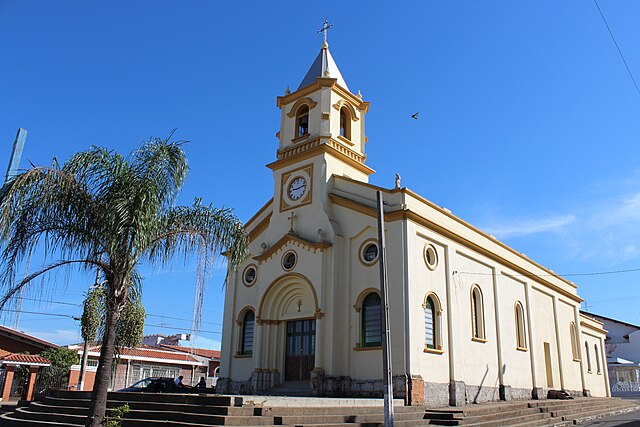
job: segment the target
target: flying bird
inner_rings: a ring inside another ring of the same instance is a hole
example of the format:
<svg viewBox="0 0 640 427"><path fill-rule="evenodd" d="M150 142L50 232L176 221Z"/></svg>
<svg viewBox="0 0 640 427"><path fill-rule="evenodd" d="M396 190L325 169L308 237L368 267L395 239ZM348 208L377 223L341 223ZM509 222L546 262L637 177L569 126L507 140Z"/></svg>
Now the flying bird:
<svg viewBox="0 0 640 427"><path fill-rule="evenodd" d="M414 113L416 114L411 115L411 119L412 118L417 120L419 115L419 112Z"/></svg>

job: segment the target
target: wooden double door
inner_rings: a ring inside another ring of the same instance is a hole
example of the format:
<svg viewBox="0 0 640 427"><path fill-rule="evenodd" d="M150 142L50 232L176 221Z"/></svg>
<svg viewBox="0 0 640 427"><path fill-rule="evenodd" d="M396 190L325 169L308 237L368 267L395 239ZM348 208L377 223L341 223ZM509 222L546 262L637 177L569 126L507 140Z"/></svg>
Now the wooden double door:
<svg viewBox="0 0 640 427"><path fill-rule="evenodd" d="M310 379L310 372L314 369L315 357L315 319L309 319L305 320L287 321L286 344L285 367L285 381L298 381Z"/></svg>

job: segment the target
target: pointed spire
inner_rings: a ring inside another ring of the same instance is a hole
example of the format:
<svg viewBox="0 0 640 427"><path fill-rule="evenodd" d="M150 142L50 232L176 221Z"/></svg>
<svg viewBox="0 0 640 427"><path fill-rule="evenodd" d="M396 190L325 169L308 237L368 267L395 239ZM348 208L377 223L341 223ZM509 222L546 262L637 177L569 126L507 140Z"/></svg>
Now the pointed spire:
<svg viewBox="0 0 640 427"><path fill-rule="evenodd" d="M322 77L336 78L339 85L348 90L348 87L337 66L328 48L328 44L324 41L320 52L314 61L309 70L300 84L297 90L298 90L315 82L317 78Z"/></svg>
<svg viewBox="0 0 640 427"><path fill-rule="evenodd" d="M325 40L322 45L321 50L311 66L309 70L300 84L297 90L298 90L315 82L317 78L322 77L336 78L339 85L348 90L348 87L337 66L329 50L328 44Z"/></svg>

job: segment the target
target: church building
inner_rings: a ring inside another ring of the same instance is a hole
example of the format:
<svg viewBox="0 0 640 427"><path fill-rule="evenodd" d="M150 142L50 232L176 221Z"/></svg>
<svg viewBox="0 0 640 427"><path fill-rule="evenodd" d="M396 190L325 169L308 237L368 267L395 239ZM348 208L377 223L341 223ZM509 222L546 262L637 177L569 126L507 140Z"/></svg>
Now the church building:
<svg viewBox="0 0 640 427"><path fill-rule="evenodd" d="M382 191L385 202L385 231L394 398L403 398L408 405L444 406L487 401L546 398L549 390L562 390L574 395L609 396L603 324L581 313L576 285L539 264L397 182L394 189L381 188L367 183L374 170L367 166L365 120L370 103L350 90L325 43L297 89L276 99L281 112L277 158L266 166L273 171L273 195L245 225L250 237L249 255L226 288L220 374L216 389L221 393L269 394L281 387L294 387L311 396L382 397L383 387L379 246L377 230L376 191Z"/></svg>

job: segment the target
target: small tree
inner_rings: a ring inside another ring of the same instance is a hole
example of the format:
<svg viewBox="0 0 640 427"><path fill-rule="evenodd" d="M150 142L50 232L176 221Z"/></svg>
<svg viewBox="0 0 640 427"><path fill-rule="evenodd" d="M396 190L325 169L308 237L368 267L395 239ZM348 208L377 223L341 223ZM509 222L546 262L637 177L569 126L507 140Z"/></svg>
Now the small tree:
<svg viewBox="0 0 640 427"><path fill-rule="evenodd" d="M40 357L41 356L47 359L52 362L52 366L63 369L68 371L71 366L79 363L79 358L76 352L72 350L65 347L59 347L57 348L50 348L46 349L40 353Z"/></svg>
<svg viewBox="0 0 640 427"><path fill-rule="evenodd" d="M156 138L143 144L128 157L103 148L95 147L75 155L60 168L55 162L52 167L35 167L7 182L0 193L0 256L1 266L0 286L5 286L4 296L0 301L0 309L17 292L43 274L60 267L78 266L88 271L99 271L104 280L106 307L100 357L86 426L102 427L105 415L110 374L116 342L117 328L130 296L132 285L138 278L137 270L140 263L146 261L153 265L167 265L175 255L198 255L199 265L196 281L197 291L196 312L201 305L202 290L206 281L208 269L219 252L225 252L229 273L233 272L245 257L248 241L243 225L229 209L206 206L197 199L192 206L175 206L174 201L186 177L187 163L181 142L170 142L171 135L166 139ZM57 256L57 260L43 266L22 280L15 282L16 271L30 249L43 242L48 257Z"/></svg>

